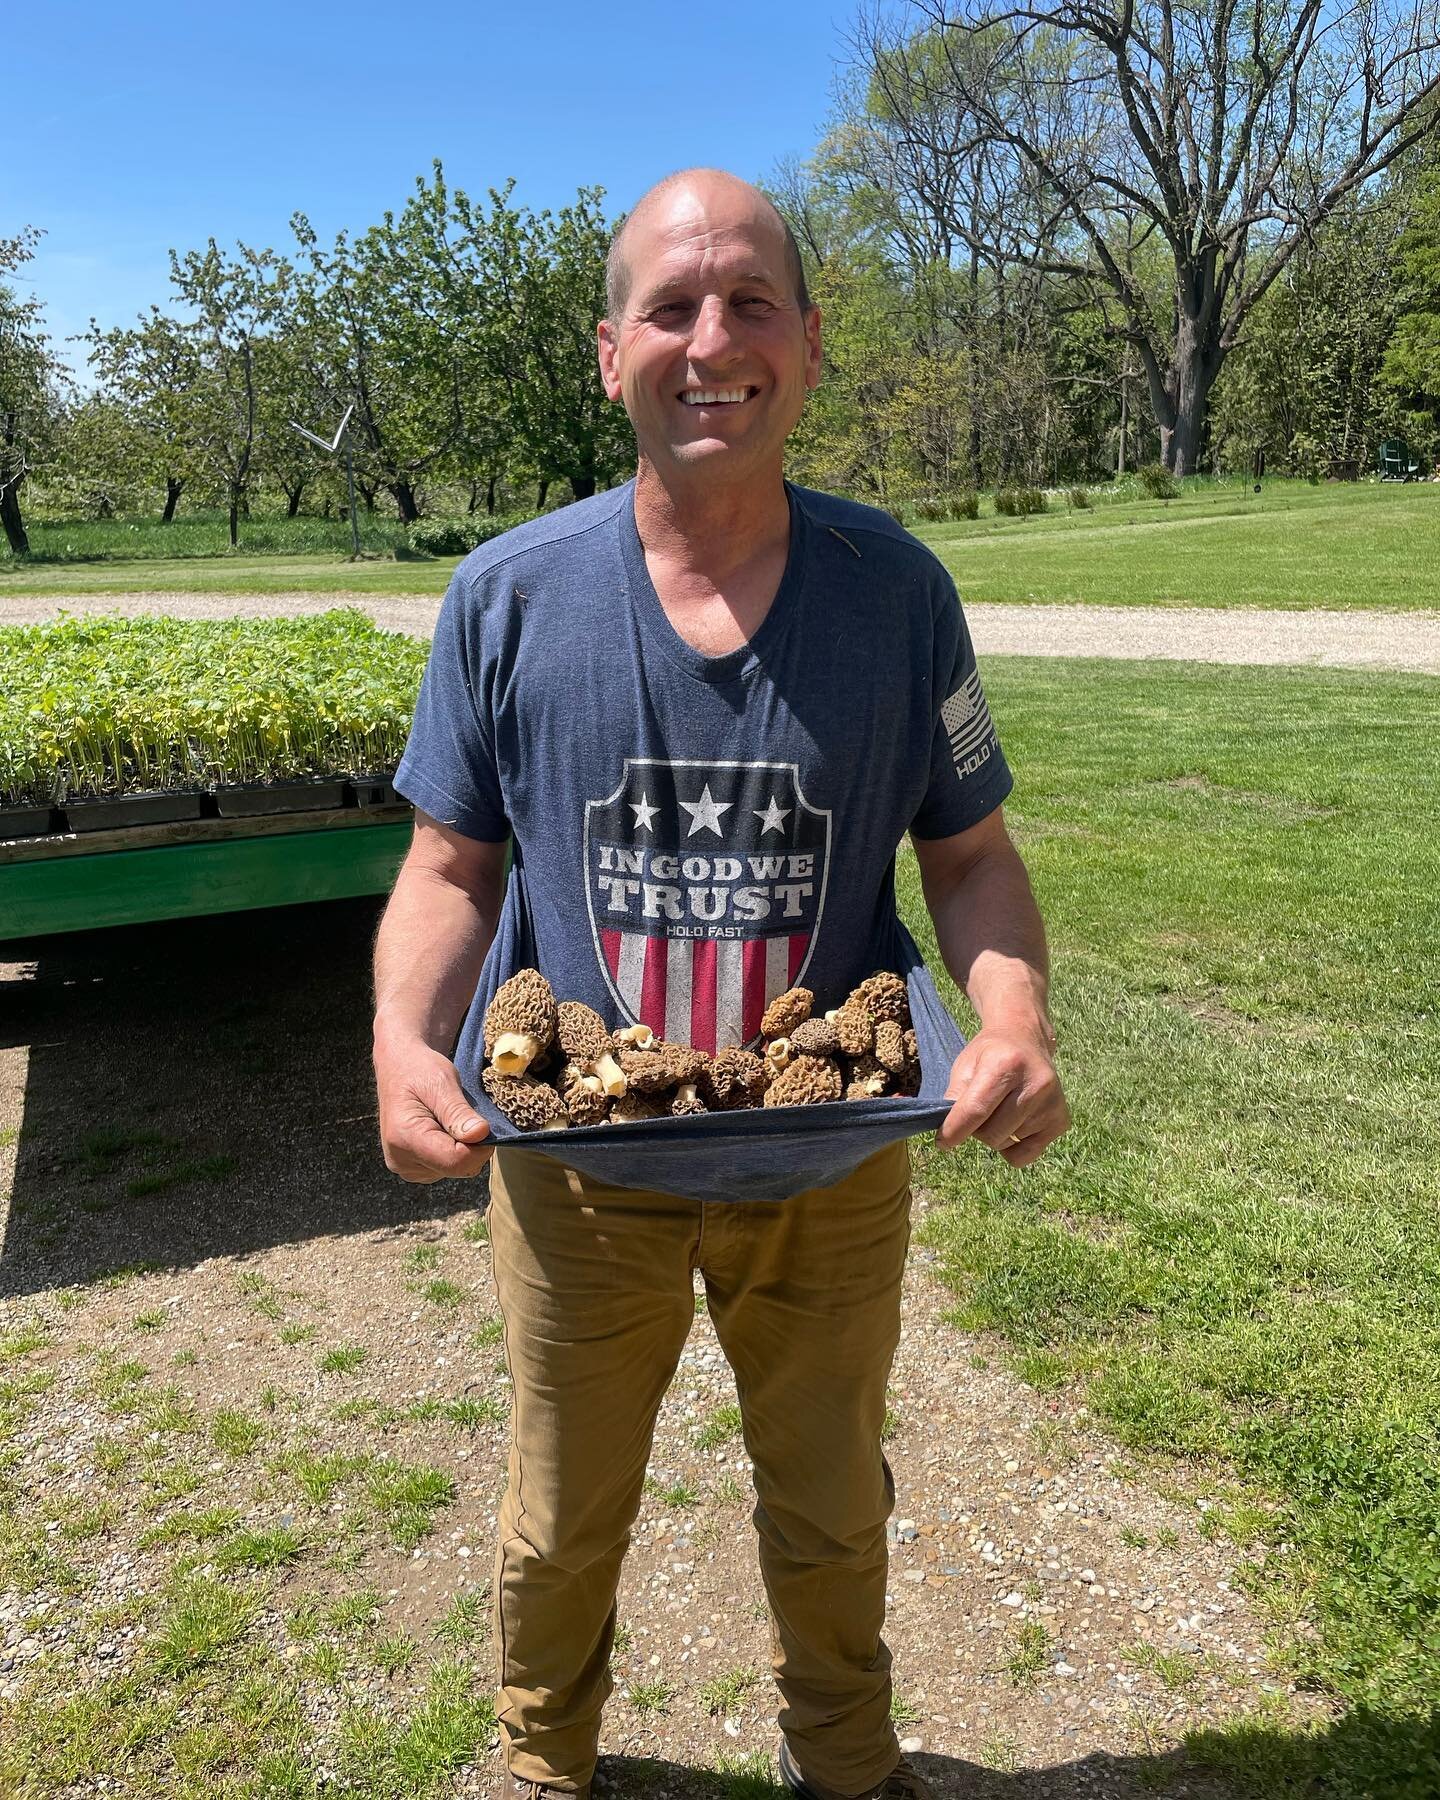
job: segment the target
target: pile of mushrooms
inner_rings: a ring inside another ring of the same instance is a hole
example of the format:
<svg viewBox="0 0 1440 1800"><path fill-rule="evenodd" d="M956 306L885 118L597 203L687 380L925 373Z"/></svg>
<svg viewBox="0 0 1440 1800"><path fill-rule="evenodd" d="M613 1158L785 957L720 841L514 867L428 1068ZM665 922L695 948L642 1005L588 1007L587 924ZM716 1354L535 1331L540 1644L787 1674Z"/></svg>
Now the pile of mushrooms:
<svg viewBox="0 0 1440 1800"><path fill-rule="evenodd" d="M493 1103L521 1130L534 1132L771 1106L799 1105L919 1093L920 1065L904 979L888 970L871 975L835 1009L817 1015L811 990L794 986L772 1001L762 1017L760 1049L724 1048L712 1054L657 1037L647 1025L636 1024L611 1032L597 1012L581 1002L556 1000L547 980L535 969L521 969L499 987L485 1015L483 1086Z"/></svg>

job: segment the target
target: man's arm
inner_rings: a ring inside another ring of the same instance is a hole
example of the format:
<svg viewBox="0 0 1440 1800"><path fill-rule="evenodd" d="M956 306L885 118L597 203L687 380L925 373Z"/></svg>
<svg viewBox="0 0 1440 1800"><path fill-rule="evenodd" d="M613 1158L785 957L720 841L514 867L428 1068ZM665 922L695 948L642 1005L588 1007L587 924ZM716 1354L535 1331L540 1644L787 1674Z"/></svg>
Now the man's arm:
<svg viewBox="0 0 1440 1800"><path fill-rule="evenodd" d="M387 1167L405 1179L420 1182L476 1174L492 1153L481 1145L489 1130L466 1099L450 1056L476 987L501 911L507 845L470 839L417 810L414 836L382 921L375 946L375 1014L373 1056L379 1100L380 1133Z"/></svg>
<svg viewBox="0 0 1440 1800"><path fill-rule="evenodd" d="M1048 957L1044 929L1021 858L1008 837L1000 807L973 827L947 838L913 840L927 907L934 923L941 956L952 978L968 992L982 1025L955 1063L946 1095L955 1102L936 1139L948 1149L975 1135L1016 1167L1028 1166L1069 1127L1070 1116L1053 1062L1056 1040L1048 1015Z"/></svg>

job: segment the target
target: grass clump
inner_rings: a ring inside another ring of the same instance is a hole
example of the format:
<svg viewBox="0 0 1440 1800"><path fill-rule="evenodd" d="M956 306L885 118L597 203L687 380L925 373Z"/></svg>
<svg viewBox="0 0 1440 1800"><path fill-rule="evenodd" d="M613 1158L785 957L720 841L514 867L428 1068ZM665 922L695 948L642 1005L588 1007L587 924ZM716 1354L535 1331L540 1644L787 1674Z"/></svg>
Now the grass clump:
<svg viewBox="0 0 1440 1800"><path fill-rule="evenodd" d="M758 1683L759 1678L754 1668L742 1667L727 1671L701 1687L699 1696L702 1705L710 1716L729 1716L735 1712L748 1692Z"/></svg>
<svg viewBox="0 0 1440 1800"><path fill-rule="evenodd" d="M322 1373L355 1373L368 1359L368 1349L356 1346L341 1346L324 1353L318 1360L317 1366Z"/></svg>
<svg viewBox="0 0 1440 1800"><path fill-rule="evenodd" d="M411 1550L433 1529L434 1514L455 1501L456 1489L453 1480L441 1471L421 1466L412 1466L388 1459L373 1465L368 1477L369 1495L399 1548Z"/></svg>
<svg viewBox="0 0 1440 1800"><path fill-rule="evenodd" d="M698 1447L704 1450L715 1449L741 1436L742 1420L739 1405L728 1403L715 1409L696 1433L695 1440Z"/></svg>

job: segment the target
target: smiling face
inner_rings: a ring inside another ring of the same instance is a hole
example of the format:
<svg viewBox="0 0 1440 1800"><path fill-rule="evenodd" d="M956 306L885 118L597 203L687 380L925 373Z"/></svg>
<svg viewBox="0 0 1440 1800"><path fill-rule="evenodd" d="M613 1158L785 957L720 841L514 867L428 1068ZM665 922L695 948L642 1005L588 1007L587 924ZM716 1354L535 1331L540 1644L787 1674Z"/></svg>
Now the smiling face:
<svg viewBox="0 0 1440 1800"><path fill-rule="evenodd" d="M799 307L780 220L761 194L736 178L705 171L688 177L641 203L625 229L622 247L629 278L623 310L598 328L601 372L609 399L624 403L643 455L663 477L684 479L703 471L707 481L775 480L781 468L784 442L800 415L807 390L818 384L820 364L819 312Z"/></svg>

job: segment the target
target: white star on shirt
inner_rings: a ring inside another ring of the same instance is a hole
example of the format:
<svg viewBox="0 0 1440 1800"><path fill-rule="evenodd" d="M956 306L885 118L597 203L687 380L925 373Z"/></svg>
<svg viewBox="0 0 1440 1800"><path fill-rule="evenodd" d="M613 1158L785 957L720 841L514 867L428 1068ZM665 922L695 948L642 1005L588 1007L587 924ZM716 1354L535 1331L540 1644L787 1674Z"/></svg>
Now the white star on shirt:
<svg viewBox="0 0 1440 1800"><path fill-rule="evenodd" d="M629 803L635 815L635 830L652 831L652 821L659 809L648 801L648 793L643 792L640 803Z"/></svg>
<svg viewBox="0 0 1440 1800"><path fill-rule="evenodd" d="M721 836L720 814L729 809L733 803L718 803L713 800L707 783L698 802L693 803L680 801L680 805L693 816L687 837L703 829L709 829Z"/></svg>
<svg viewBox="0 0 1440 1800"><path fill-rule="evenodd" d="M756 817L762 820L762 835L772 829L783 833L783 823L791 809L779 807L778 798L773 793L767 809L751 809Z"/></svg>

